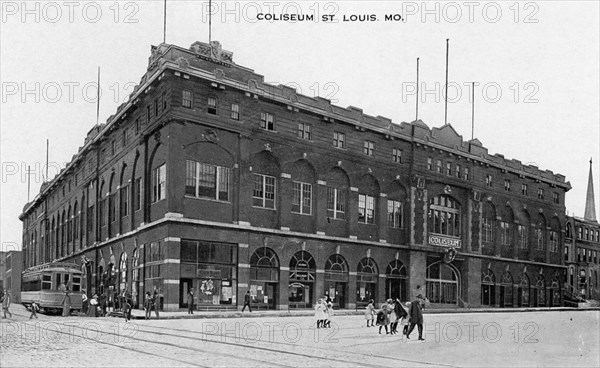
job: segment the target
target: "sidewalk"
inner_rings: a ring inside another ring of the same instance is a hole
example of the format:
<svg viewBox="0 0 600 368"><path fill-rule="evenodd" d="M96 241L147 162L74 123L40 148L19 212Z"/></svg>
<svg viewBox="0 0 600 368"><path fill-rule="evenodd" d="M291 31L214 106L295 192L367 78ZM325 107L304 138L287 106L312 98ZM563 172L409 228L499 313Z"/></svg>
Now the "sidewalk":
<svg viewBox="0 0 600 368"><path fill-rule="evenodd" d="M194 314L188 314L186 310L168 312L164 311L159 311L159 319L198 319L221 318L246 318L269 317L292 317L313 316L315 312L311 309L297 309L293 310L267 310L250 312L232 311L194 311ZM468 313L504 313L527 312L554 311L579 311L600 310L600 308L581 308L557 307L549 308L464 308L442 309L428 309L424 310L424 314L445 314ZM335 311L335 316L364 315L364 310L349 310L344 309ZM133 309L132 312L132 319L145 319L145 314L144 310ZM151 314L151 319L157 319L153 310Z"/></svg>

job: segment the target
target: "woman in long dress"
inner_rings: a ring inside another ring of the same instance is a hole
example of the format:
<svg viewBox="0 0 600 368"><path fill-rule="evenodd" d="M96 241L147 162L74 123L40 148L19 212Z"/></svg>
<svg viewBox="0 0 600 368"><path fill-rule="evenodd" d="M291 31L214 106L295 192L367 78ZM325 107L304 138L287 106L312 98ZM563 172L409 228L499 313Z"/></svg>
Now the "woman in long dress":
<svg viewBox="0 0 600 368"><path fill-rule="evenodd" d="M325 311L326 307L324 303L323 299L319 299L316 304L315 307L315 316L317 327L318 328L324 327L323 325L326 318L326 314Z"/></svg>
<svg viewBox="0 0 600 368"><path fill-rule="evenodd" d="M371 299L366 307L365 314L365 318L367 322L366 328L367 327L374 327L375 318L376 314L374 305L374 301L375 300Z"/></svg>
<svg viewBox="0 0 600 368"><path fill-rule="evenodd" d="M70 316L71 302L70 296L68 291L65 291L65 294L61 303L61 304L63 307L63 311L62 315L63 317L67 317Z"/></svg>

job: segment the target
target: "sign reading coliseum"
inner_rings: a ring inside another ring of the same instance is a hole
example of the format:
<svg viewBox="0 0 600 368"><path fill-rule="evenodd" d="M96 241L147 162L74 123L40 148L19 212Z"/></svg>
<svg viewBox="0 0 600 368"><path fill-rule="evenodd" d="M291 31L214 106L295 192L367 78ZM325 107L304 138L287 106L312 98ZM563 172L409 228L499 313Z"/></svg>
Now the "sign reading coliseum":
<svg viewBox="0 0 600 368"><path fill-rule="evenodd" d="M432 245L448 247L459 248L461 247L461 241L462 240L453 238L440 236L436 235L430 235L429 238L429 244Z"/></svg>

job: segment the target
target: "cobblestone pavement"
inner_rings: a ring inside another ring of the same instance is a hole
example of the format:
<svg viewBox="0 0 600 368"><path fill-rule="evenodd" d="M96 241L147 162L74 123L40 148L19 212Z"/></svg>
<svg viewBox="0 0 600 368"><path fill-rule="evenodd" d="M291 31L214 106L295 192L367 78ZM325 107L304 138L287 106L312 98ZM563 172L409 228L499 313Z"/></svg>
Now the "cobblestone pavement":
<svg viewBox="0 0 600 368"><path fill-rule="evenodd" d="M139 320L128 323L116 318L59 317L40 315L40 319L30 321L25 310L16 306L13 319L1 321L0 367L94 366L129 367L199 366L204 367L397 367L442 366L446 367L543 366L562 367L566 366L589 367L600 367L600 311L550 311L542 312L443 314L425 315L425 342L418 341L416 328L408 341L402 334L394 335L378 334L378 328L366 328L363 316L335 316L331 329L315 329L312 317L286 317L199 319Z"/></svg>

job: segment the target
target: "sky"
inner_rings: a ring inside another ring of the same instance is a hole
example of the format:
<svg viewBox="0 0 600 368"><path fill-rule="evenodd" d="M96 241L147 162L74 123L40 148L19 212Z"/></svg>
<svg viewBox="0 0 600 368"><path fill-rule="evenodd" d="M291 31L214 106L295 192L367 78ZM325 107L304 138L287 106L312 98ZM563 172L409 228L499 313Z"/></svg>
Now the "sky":
<svg viewBox="0 0 600 368"><path fill-rule="evenodd" d="M449 38L448 121L466 141L471 138L472 85L474 81L474 134L492 154L496 153L564 175L573 187L566 195L567 213L583 216L591 157L593 164L597 216L600 191L599 1L480 2L336 1L212 1L211 38L220 42L225 50L233 51L233 61L264 76L266 82L296 87L299 93L327 98L337 105L361 107L365 114L389 117L396 123L415 120L416 58L420 58L420 89L419 118L431 127L444 125L444 99L446 42ZM51 179L82 146L86 134L96 123L96 95L97 67L101 67L100 123L105 122L127 98L146 70L151 46L163 42L163 1L0 1L0 161L2 165L0 188L0 250L21 249L22 225L18 217L28 200L27 166L31 168L29 200L35 198L45 177L46 143L49 139L49 175ZM166 42L188 48L194 41L209 41L209 2L167 0ZM304 21L265 20L273 14L281 18L282 13L305 17Z"/></svg>

